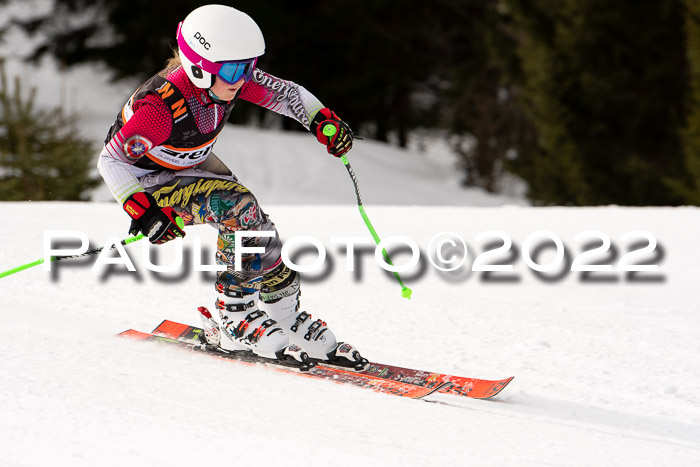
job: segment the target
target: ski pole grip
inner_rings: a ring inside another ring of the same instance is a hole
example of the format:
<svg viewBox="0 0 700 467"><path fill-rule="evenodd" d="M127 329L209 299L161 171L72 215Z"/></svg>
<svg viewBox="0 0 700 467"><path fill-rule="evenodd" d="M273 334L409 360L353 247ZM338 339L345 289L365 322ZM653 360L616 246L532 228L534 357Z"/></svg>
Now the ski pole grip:
<svg viewBox="0 0 700 467"><path fill-rule="evenodd" d="M330 124L326 124L322 129L322 133L327 137L331 137L335 135L337 131L337 129L334 125Z"/></svg>

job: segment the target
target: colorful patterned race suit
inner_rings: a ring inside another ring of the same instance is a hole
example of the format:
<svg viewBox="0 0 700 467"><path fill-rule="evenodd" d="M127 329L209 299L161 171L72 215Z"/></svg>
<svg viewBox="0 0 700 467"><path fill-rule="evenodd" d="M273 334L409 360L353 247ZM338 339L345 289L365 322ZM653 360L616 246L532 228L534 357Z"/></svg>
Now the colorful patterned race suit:
<svg viewBox="0 0 700 467"><path fill-rule="evenodd" d="M213 146L237 100L242 99L295 119L308 129L313 117L324 106L312 94L297 84L274 77L258 69L254 71L252 80L245 83L231 101L223 102L212 99L206 90L198 88L189 80L181 66L162 70L138 88L125 105L110 130L98 163L99 170L115 198L121 202L134 193L144 190L152 194L161 207L171 206L188 224L210 224L218 229L217 262L228 266L228 270L218 276L217 289L223 299L216 302L220 312L234 309L251 315L248 298L230 298L236 294L256 297L263 289L262 301L281 304L282 314L274 317L281 323L288 319L307 336L312 335L321 345L319 353L335 346L335 338L326 328L325 323L314 325L308 314L302 313L304 319L298 323L299 276L282 264L280 257L281 245L274 225L260 207L255 197L213 153ZM247 238L242 245L265 247L265 254L243 256L243 271L234 271L234 232L241 230L274 231L274 237ZM240 332L239 340L255 345L255 337L245 336L242 329L249 324L240 320L230 333Z"/></svg>
<svg viewBox="0 0 700 467"><path fill-rule="evenodd" d="M238 98L249 101L286 116L294 118L308 129L312 118L323 106L312 94L294 83L282 80L256 69L252 80L244 84L234 99L227 103L214 102L205 90L195 87L180 66L161 71L138 88L125 105L110 130L98 163L98 168L115 198L122 203L131 194L144 190L154 194L161 207L172 206L187 223L206 223L218 226L220 233L218 257L224 264L233 264L228 234L239 229L257 230L274 229L273 225L259 207L256 199L211 151ZM263 257L262 269L271 269L279 261L279 249L273 249ZM271 244L279 242L276 237Z"/></svg>

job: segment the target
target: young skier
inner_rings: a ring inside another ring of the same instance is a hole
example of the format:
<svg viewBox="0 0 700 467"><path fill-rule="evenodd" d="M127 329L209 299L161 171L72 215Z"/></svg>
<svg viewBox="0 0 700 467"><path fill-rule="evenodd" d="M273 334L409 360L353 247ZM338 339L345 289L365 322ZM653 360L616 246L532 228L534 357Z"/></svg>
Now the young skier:
<svg viewBox="0 0 700 467"><path fill-rule="evenodd" d="M141 85L130 98L111 127L99 158L98 169L112 193L132 220L130 233L143 232L152 243L159 244L184 236L184 225L207 223L218 229L217 262L228 267L217 276L215 305L221 321L217 324L206 310L202 312L209 343L225 345L219 334L226 335L226 348L251 350L260 356L308 362L309 357L348 366L362 366L366 361L351 345L339 343L325 322L299 310L300 276L281 261L281 243L274 225L259 206L255 197L211 151L238 98L295 119L311 131L332 155L339 157L352 147L353 135L349 126L304 88L292 82L277 78L255 67L265 49L264 38L257 24L245 13L224 5L207 5L193 10L177 28L178 51L166 68ZM242 245L264 247L265 253L242 256L242 270L235 270L234 233L241 231L274 231L274 237L247 237Z"/></svg>

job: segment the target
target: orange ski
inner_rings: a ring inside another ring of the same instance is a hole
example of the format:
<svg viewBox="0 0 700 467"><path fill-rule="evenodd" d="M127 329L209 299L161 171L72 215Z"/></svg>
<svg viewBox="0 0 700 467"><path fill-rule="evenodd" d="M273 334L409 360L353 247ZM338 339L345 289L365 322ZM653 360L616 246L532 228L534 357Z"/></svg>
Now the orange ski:
<svg viewBox="0 0 700 467"><path fill-rule="evenodd" d="M443 382L453 383L440 388L438 392L479 399L487 399L493 397L499 393L512 381L513 377L506 378L501 380L487 380L412 369L378 363L370 362L367 369L358 372L347 369L343 370L354 374L413 385L415 386L431 388ZM165 320L154 329L153 334L192 343L199 342L199 335L204 332L201 328L171 321ZM317 367L338 369L338 367L327 365L320 361Z"/></svg>

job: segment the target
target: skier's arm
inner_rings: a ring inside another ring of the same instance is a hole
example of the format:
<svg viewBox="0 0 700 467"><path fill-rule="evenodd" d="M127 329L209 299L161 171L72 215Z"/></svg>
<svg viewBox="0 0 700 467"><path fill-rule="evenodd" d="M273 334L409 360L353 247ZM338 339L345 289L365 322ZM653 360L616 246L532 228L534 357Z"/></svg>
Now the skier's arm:
<svg viewBox="0 0 700 467"><path fill-rule="evenodd" d="M144 191L137 178L132 171L133 164L153 147L160 144L166 140L171 130L171 114L163 102L155 96L147 96L133 105L135 112L122 128L106 143L98 161L98 169L113 195L123 205L124 209L132 219L130 233L135 236L139 231L148 236L151 243L164 243L178 237L184 237L183 221L171 207L160 208L152 195Z"/></svg>
<svg viewBox="0 0 700 467"><path fill-rule="evenodd" d="M159 97L149 95L134 104L135 111L133 115L105 146L99 158L97 167L112 194L116 200L122 203L131 195L143 190L132 170L133 164L153 147L163 143L167 138L171 130L172 118L168 109Z"/></svg>
<svg viewBox="0 0 700 467"><path fill-rule="evenodd" d="M240 98L296 120L308 130L313 118L324 106L316 97L303 87L293 82L281 79L255 68L252 80L244 84L241 90Z"/></svg>
<svg viewBox="0 0 700 467"><path fill-rule="evenodd" d="M240 98L296 120L313 133L322 144L326 145L328 152L337 157L341 156L352 148L353 134L349 126L328 108L324 108L323 104L311 93L303 87L293 82L280 79L256 68L253 74L253 79L242 86ZM322 131L329 125L334 129L326 129L327 135Z"/></svg>

